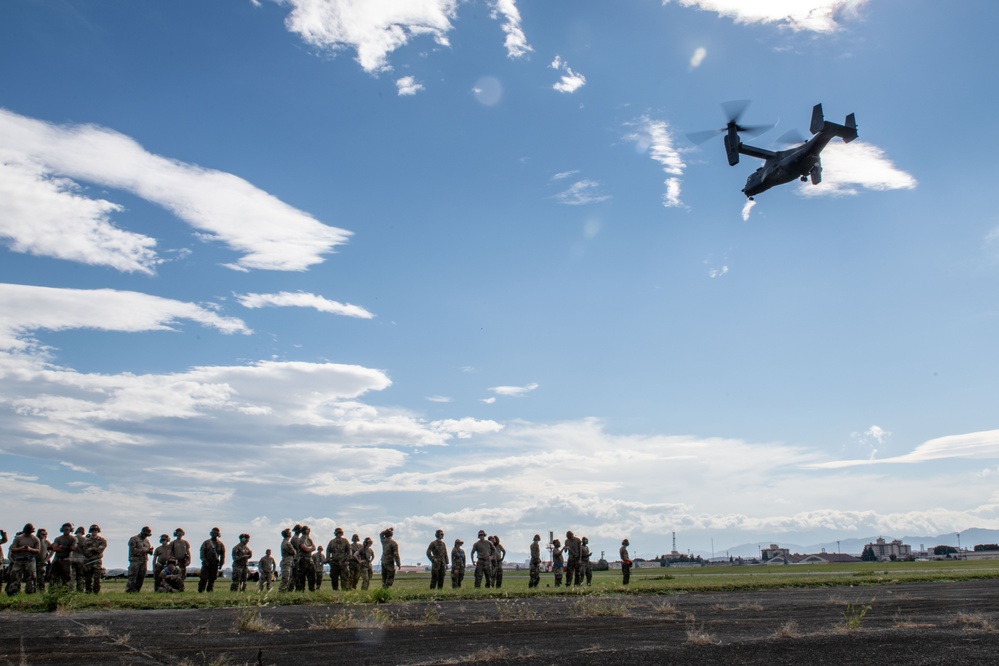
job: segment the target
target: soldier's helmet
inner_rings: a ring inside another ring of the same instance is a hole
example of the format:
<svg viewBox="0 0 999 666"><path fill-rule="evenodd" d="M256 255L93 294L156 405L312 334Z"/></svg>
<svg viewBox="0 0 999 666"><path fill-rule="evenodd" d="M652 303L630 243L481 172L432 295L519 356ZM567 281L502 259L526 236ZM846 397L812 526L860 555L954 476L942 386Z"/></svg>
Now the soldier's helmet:
<svg viewBox="0 0 999 666"><path fill-rule="evenodd" d="M81 534L85 533L85 529L82 525L77 527L75 533L77 534Z"/></svg>
<svg viewBox="0 0 999 666"><path fill-rule="evenodd" d="M244 533L239 535L239 540L242 541L246 541L250 540L250 536L248 533Z"/></svg>
<svg viewBox="0 0 999 666"><path fill-rule="evenodd" d="M584 537L586 536L582 537L582 543L587 544L588 544L588 537Z"/></svg>
<svg viewBox="0 0 999 666"><path fill-rule="evenodd" d="M152 531L150 527L149 526L145 526L140 530L140 534L147 537L152 535Z"/></svg>
<svg viewBox="0 0 999 666"><path fill-rule="evenodd" d="M166 534L162 534L159 539L161 543L165 543L169 541L169 536Z"/></svg>
<svg viewBox="0 0 999 666"><path fill-rule="evenodd" d="M456 539L455 542L455 546L459 546L463 544L464 542L460 539Z"/></svg>
<svg viewBox="0 0 999 666"><path fill-rule="evenodd" d="M61 526L60 531L73 531L73 527L72 524L67 522L68 523L65 523Z"/></svg>
<svg viewBox="0 0 999 666"><path fill-rule="evenodd" d="M177 528L174 532L174 536L179 538L184 536L185 535L185 531L181 528Z"/></svg>
<svg viewBox="0 0 999 666"><path fill-rule="evenodd" d="M366 537L363 542L366 545L371 545L373 544L373 540L369 537Z"/></svg>
<svg viewBox="0 0 999 666"><path fill-rule="evenodd" d="M358 534L353 534L352 537L352 541L355 542L359 542L360 540L360 538Z"/></svg>
<svg viewBox="0 0 999 666"><path fill-rule="evenodd" d="M22 529L22 533L27 534L31 534L35 532L35 527L30 523L26 523Z"/></svg>
<svg viewBox="0 0 999 666"><path fill-rule="evenodd" d="M95 524L94 524L90 526L89 531L91 533L100 533L101 529L99 525Z"/></svg>
<svg viewBox="0 0 999 666"><path fill-rule="evenodd" d="M335 536L342 536L344 533L343 529L338 527L334 531Z"/></svg>
<svg viewBox="0 0 999 666"><path fill-rule="evenodd" d="M286 528L282 530L281 535L283 538L287 538L291 536L292 532L290 529Z"/></svg>
<svg viewBox="0 0 999 666"><path fill-rule="evenodd" d="M554 539L552 542L552 544L556 546L560 546L560 542L561 543L559 539Z"/></svg>
<svg viewBox="0 0 999 666"><path fill-rule="evenodd" d="M539 534L535 534L533 538L534 541L540 541L541 538Z"/></svg>
<svg viewBox="0 0 999 666"><path fill-rule="evenodd" d="M486 532L483 530L479 530L478 535L479 538L482 538L486 536Z"/></svg>
<svg viewBox="0 0 999 666"><path fill-rule="evenodd" d="M47 536L47 530L43 528L39 528L37 533L39 537L43 537ZM31 533L29 532L25 532L29 534Z"/></svg>
<svg viewBox="0 0 999 666"><path fill-rule="evenodd" d="M622 540L622 545L626 545L624 546L630 545L630 543L628 539L626 538Z"/></svg>
<svg viewBox="0 0 999 666"><path fill-rule="evenodd" d="M301 533L306 534L310 533L311 532L311 528L310 527L306 525L301 527Z"/></svg>
<svg viewBox="0 0 999 666"><path fill-rule="evenodd" d="M437 538L441 538L445 535L444 534L443 530L439 529L437 531L436 529L435 535Z"/></svg>
<svg viewBox="0 0 999 666"><path fill-rule="evenodd" d="M210 532L211 537L212 536L220 536L221 532L219 528L217 527L213 527Z"/></svg>
<svg viewBox="0 0 999 666"><path fill-rule="evenodd" d="M573 538L574 536L574 534L571 530L566 532L566 538L569 539Z"/></svg>

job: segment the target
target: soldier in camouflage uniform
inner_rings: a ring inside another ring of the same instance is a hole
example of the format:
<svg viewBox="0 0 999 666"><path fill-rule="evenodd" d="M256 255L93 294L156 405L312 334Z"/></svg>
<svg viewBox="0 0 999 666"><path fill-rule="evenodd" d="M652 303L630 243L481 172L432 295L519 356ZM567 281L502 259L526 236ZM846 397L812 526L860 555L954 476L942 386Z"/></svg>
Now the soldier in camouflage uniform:
<svg viewBox="0 0 999 666"><path fill-rule="evenodd" d="M177 566L180 572L182 584L179 591L184 591L184 581L186 581L187 569L190 565L192 560L190 543L184 539L185 532L182 528L178 528L173 532L174 540L170 543L172 558L176 560Z"/></svg>
<svg viewBox="0 0 999 666"><path fill-rule="evenodd" d="M232 548L231 556L232 558L232 579L230 589L233 592L245 592L249 573L248 570L248 563L252 556L252 552L248 545L250 538L249 534L245 533L239 535L239 543Z"/></svg>
<svg viewBox="0 0 999 666"><path fill-rule="evenodd" d="M382 547L381 566L382 588L389 588L393 586L396 571L401 565L400 554L398 544L393 538L394 532L394 528L390 527L380 533L381 547Z"/></svg>
<svg viewBox="0 0 999 666"><path fill-rule="evenodd" d="M16 595L20 592L21 584L24 584L25 593L30 594L35 593L37 559L41 546L39 538L34 535L35 527L29 522L24 527L21 533L17 534L11 543L9 550L9 557L11 561L11 567L7 581L6 592L10 597Z"/></svg>
<svg viewBox="0 0 999 666"><path fill-rule="evenodd" d="M352 552L351 544L344 536L343 528L337 527L334 532L334 538L327 544L327 557L329 564L332 589L337 590L341 589L346 590L351 589L350 563Z"/></svg>
<svg viewBox="0 0 999 666"><path fill-rule="evenodd" d="M622 585L628 585L630 580L630 572L632 564L628 550L630 543L626 537L622 542L622 545L620 549L620 557L622 564Z"/></svg>
<svg viewBox="0 0 999 666"><path fill-rule="evenodd" d="M156 547L153 553L153 572L154 590L158 592L160 587L160 576L167 563L170 559L174 559L172 553L172 548L170 544L170 537L166 534L162 534L159 539L160 545Z"/></svg>
<svg viewBox="0 0 999 666"><path fill-rule="evenodd" d="M373 542L370 537L366 537L361 546L355 553L354 558L358 562L359 572L359 577L362 590L367 590L373 574L373 569L372 564L374 556L372 547Z"/></svg>
<svg viewBox="0 0 999 666"><path fill-rule="evenodd" d="M302 591L304 588L304 579L298 570L299 550L299 543L301 539L302 525L296 524L292 529L292 535L290 543L294 551L292 568L291 573L292 589L296 591ZM302 586L299 587L300 580Z"/></svg>
<svg viewBox="0 0 999 666"><path fill-rule="evenodd" d="M449 563L447 547L443 540L444 534L443 530L438 529L435 533L436 539L430 543L427 549L426 554L431 564L431 576L430 589L442 589L447 568Z"/></svg>
<svg viewBox="0 0 999 666"><path fill-rule="evenodd" d="M279 587L279 591L284 592L291 591L294 585L293 572L296 553L294 546L291 543L292 531L286 528L281 534L283 538L281 546L281 578Z"/></svg>
<svg viewBox="0 0 999 666"><path fill-rule="evenodd" d="M559 588L562 584L563 576L563 566L564 562L563 555L563 549L559 539L554 539L552 542L552 566L554 577L554 586Z"/></svg>
<svg viewBox="0 0 999 666"><path fill-rule="evenodd" d="M210 533L210 537L202 543L200 550L201 568L199 576L198 592L213 592L215 582L223 567L225 555L225 546L220 540L221 532L218 527L213 527Z"/></svg>
<svg viewBox="0 0 999 666"><path fill-rule="evenodd" d="M262 591L266 588L269 592L273 580L276 568L276 563L272 555L271 549L267 549L264 557L260 558L258 565L258 589Z"/></svg>
<svg viewBox="0 0 999 666"><path fill-rule="evenodd" d="M40 593L44 593L50 577L51 559L53 555L52 544L47 537L47 531L43 528L39 528L37 532L37 536L40 545L38 554L36 557L36 579L35 592Z"/></svg>
<svg viewBox="0 0 999 666"><path fill-rule="evenodd" d="M312 557L313 564L316 578L316 591L321 590L325 572L325 566L328 562L328 558L324 554L322 545L317 545Z"/></svg>
<svg viewBox="0 0 999 666"><path fill-rule="evenodd" d="M128 544L128 555L129 559L128 578L125 592L130 593L140 593L146 575L148 556L154 551L148 539L153 532L148 526L144 526L137 535L130 538Z"/></svg>
<svg viewBox="0 0 999 666"><path fill-rule="evenodd" d="M171 558L167 562L164 568L161 572L159 584L156 592L167 593L183 592L184 584L184 578L181 569L176 560Z"/></svg>
<svg viewBox="0 0 999 666"><path fill-rule="evenodd" d="M460 588L465 574L466 564L467 561L465 552L461 547L464 542L460 539L456 539L451 554L451 574L452 588Z"/></svg>
<svg viewBox="0 0 999 666"><path fill-rule="evenodd" d="M61 534L52 542L52 550L55 554L53 558L52 575L53 582L62 587L73 589L73 568L71 558L77 547L77 542L73 532L73 525L65 522L60 529Z"/></svg>
<svg viewBox="0 0 999 666"><path fill-rule="evenodd" d="M536 533L530 546L530 563L529 588L535 588L539 586L540 582L540 567L541 567L540 542L541 536Z"/></svg>
<svg viewBox="0 0 999 666"><path fill-rule="evenodd" d="M348 565L350 581L350 589L356 589L360 578L360 565L355 556L358 550L362 548L359 535L354 533L351 538L350 551L350 557L348 561Z"/></svg>
<svg viewBox="0 0 999 666"><path fill-rule="evenodd" d="M580 569L581 573L585 580L587 586L591 586L592 578L591 551L588 544L589 543L588 538L584 536L581 541Z"/></svg>
<svg viewBox="0 0 999 666"><path fill-rule="evenodd" d="M86 530L82 525L77 527L75 534L75 538L77 542L76 548L70 556L73 582L76 592L81 593L85 593L85 565L84 542L86 538Z"/></svg>
<svg viewBox="0 0 999 666"><path fill-rule="evenodd" d="M297 544L297 554L295 568L296 583L295 587L297 591L304 591L307 583L310 592L314 592L316 579L315 568L312 558L315 548L315 544L311 537L311 528L307 526L301 526L300 537Z"/></svg>
<svg viewBox="0 0 999 666"><path fill-rule="evenodd" d="M8 539L8 535L4 530L0 529L0 587L1 589L5 581L5 577L6 569L2 564L4 560L3 553L2 544L7 543Z"/></svg>
<svg viewBox="0 0 999 666"><path fill-rule="evenodd" d="M567 556L565 574L566 586L577 586L581 584L582 580L582 576L580 568L580 559L582 543L580 539L574 535L573 531L567 531L564 549Z"/></svg>
<svg viewBox="0 0 999 666"><path fill-rule="evenodd" d="M493 567L494 587L499 589L502 585L503 575L503 568L502 564L505 558L506 552L505 548L501 545L499 537L495 535L490 538L494 548L494 552L492 560Z"/></svg>
<svg viewBox="0 0 999 666"><path fill-rule="evenodd" d="M492 587L493 579L492 563L493 553L493 544L486 537L486 532L481 529L478 533L479 539L473 545L471 551L471 558L473 566L475 566L474 577L474 587L480 588L484 577L486 581L486 587Z"/></svg>
<svg viewBox="0 0 999 666"><path fill-rule="evenodd" d="M85 557L84 568L85 594L99 594L101 590L102 579L104 574L103 565L103 554L107 547L107 540L100 536L101 528L95 524L90 526L88 534L84 542L83 552Z"/></svg>

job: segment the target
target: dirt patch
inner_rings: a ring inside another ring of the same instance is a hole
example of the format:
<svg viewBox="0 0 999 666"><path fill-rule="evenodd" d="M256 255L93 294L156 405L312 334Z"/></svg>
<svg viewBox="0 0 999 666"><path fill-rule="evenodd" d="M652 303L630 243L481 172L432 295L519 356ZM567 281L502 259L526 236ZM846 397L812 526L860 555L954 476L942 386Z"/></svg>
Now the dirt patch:
<svg viewBox="0 0 999 666"><path fill-rule="evenodd" d="M48 614L3 614L0 636L0 664L64 664L69 657L75 664L283 664L304 660L327 664L332 659L359 664L548 664L568 658L574 666L625 663L635 665L671 663L732 664L810 663L815 664L855 664L886 660L906 664L995 663L999 638L999 580L872 587L846 587L664 595L621 595L404 603L378 605L287 606L274 608L80 612Z"/></svg>

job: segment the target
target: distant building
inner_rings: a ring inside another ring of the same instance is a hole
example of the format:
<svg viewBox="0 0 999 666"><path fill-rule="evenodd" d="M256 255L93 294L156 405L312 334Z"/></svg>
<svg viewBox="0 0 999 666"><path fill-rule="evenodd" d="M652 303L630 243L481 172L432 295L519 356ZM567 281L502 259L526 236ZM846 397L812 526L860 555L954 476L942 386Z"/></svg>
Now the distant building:
<svg viewBox="0 0 999 666"><path fill-rule="evenodd" d="M859 562L861 559L851 555L839 553L831 553L821 552L823 553L800 555L802 554L781 554L771 558L766 561L766 565L797 564L821 564L842 563Z"/></svg>
<svg viewBox="0 0 999 666"><path fill-rule="evenodd" d="M867 544L865 548L870 548L873 552L878 561L899 560L907 560L912 558L912 553L911 546L902 543L901 540L896 539L890 542L886 542L883 537L879 537L876 542Z"/></svg>
<svg viewBox="0 0 999 666"><path fill-rule="evenodd" d="M785 548L781 548L776 544L770 544L769 548L765 549L762 549L762 559L765 561L780 557L785 557L789 555L789 549Z"/></svg>

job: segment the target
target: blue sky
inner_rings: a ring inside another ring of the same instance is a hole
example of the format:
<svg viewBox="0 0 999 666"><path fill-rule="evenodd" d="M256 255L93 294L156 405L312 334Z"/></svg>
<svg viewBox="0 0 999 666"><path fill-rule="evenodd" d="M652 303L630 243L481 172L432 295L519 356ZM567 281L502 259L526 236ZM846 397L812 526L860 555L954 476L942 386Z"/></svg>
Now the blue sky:
<svg viewBox="0 0 999 666"><path fill-rule="evenodd" d="M640 556L669 551L674 530L681 550L720 550L740 543L939 533L999 525L997 390L999 223L991 191L995 177L996 46L986 31L999 19L999 5L888 0L540 2L505 0L267 0L224 3L24 0L0 4L0 475L9 531L22 524L101 523L108 537L122 541L148 523L158 535L182 524L195 539L217 523L229 536L248 529L260 548L277 545L282 526L308 520L325 539L337 525L366 535L395 524L405 561L418 562L438 526L451 539L488 529L519 559L536 532L575 530L610 552L627 535ZM788 128L805 132L815 102L834 122L855 111L861 138L827 146L822 185L790 183L747 203L741 190L757 159L728 167L720 139L694 146L685 133L724 126L720 101L752 99L743 121L778 125L750 143L768 148Z"/></svg>

